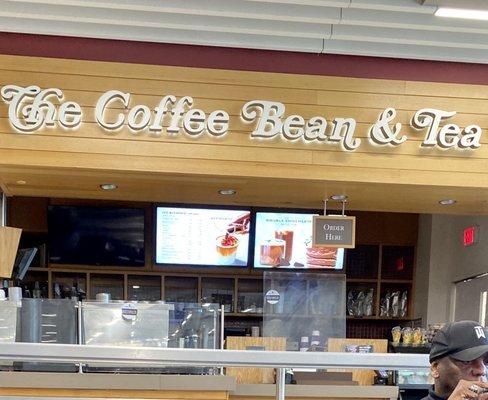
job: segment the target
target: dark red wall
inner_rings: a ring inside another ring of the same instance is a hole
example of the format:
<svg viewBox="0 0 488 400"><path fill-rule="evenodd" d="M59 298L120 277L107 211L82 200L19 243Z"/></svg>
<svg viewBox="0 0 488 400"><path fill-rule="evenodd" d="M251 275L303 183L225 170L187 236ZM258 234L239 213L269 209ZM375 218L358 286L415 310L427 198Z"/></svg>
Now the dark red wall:
<svg viewBox="0 0 488 400"><path fill-rule="evenodd" d="M0 32L0 54L20 55L104 61L180 66L201 67L222 69L341 76L369 78L398 79L437 82L480 84L488 84L488 65L370 57L331 55L275 51L257 50L141 42L24 34Z"/></svg>

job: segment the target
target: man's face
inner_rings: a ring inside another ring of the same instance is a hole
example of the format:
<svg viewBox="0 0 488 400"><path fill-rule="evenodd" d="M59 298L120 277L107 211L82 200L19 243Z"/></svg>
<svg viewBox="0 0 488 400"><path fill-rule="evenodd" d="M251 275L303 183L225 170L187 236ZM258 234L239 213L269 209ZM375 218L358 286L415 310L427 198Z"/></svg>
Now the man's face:
<svg viewBox="0 0 488 400"><path fill-rule="evenodd" d="M449 357L445 357L432 364L432 372L435 379L436 391L445 394L449 394L453 391L460 379L471 381L486 381L488 354L483 357L467 362L460 361Z"/></svg>

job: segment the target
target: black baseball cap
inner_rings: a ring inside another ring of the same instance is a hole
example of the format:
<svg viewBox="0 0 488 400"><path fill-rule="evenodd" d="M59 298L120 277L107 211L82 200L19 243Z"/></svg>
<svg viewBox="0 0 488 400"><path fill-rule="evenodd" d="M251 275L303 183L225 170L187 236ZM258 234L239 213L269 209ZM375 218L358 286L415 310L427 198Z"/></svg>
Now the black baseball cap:
<svg viewBox="0 0 488 400"><path fill-rule="evenodd" d="M471 361L482 356L488 352L488 333L486 329L477 322L473 321L460 321L447 324L439 330L433 339L429 358L430 362L440 359L447 356L462 361Z"/></svg>

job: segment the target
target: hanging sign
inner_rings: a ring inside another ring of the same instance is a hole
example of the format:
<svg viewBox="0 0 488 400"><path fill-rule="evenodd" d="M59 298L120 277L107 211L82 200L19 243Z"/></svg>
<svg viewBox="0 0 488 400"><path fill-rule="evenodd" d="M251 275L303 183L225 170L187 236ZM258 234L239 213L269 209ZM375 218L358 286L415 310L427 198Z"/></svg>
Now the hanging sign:
<svg viewBox="0 0 488 400"><path fill-rule="evenodd" d="M312 241L313 246L321 247L344 248L355 248L355 225L356 219L355 217L333 216L314 216L313 221L313 234Z"/></svg>

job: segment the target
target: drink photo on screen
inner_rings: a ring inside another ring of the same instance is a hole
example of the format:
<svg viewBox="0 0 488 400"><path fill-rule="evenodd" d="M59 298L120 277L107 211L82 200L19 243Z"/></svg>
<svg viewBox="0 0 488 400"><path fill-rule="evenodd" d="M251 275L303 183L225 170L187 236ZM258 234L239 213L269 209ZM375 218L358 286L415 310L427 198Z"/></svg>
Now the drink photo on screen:
<svg viewBox="0 0 488 400"><path fill-rule="evenodd" d="M344 249L317 247L312 247L312 227L314 214L286 213L256 212L256 236L254 254L254 267L261 268L304 269L342 269Z"/></svg>

